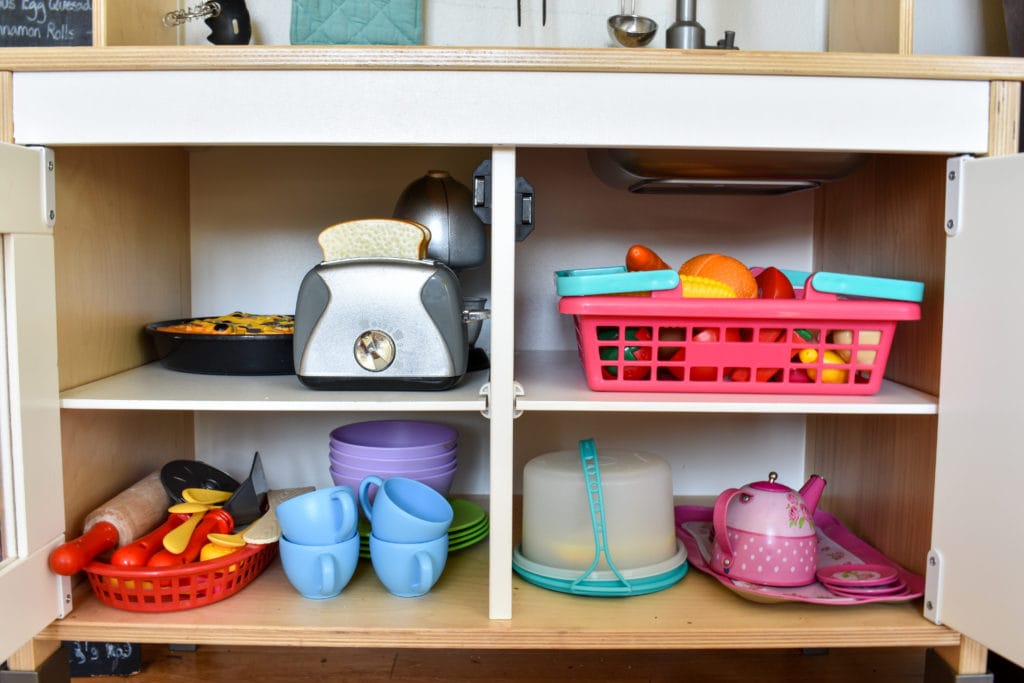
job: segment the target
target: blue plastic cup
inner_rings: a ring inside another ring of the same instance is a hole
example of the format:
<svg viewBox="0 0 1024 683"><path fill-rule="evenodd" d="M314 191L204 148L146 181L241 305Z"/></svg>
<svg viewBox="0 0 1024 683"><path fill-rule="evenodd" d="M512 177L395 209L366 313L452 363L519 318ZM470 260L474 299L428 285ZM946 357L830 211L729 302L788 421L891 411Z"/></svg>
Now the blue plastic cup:
<svg viewBox="0 0 1024 683"><path fill-rule="evenodd" d="M357 566L359 558L360 538L357 533L340 543L328 545L306 545L295 543L283 537L279 541L279 553L284 571L289 581L302 596L311 599L324 599L337 596L351 580Z"/></svg>
<svg viewBox="0 0 1024 683"><path fill-rule="evenodd" d="M445 497L429 486L413 479L394 477L384 480L374 474L362 479L359 488L359 503L372 528L372 534L382 540L397 543L420 543L432 541L447 533L453 518L453 508ZM371 505L370 496L372 486L378 487Z"/></svg>
<svg viewBox="0 0 1024 683"><path fill-rule="evenodd" d="M352 488L346 485L339 485L333 487L315 490L286 500L276 506L275 512L283 537L292 543L314 546L330 545L340 543L356 535L358 516L355 494Z"/></svg>
<svg viewBox="0 0 1024 683"><path fill-rule="evenodd" d="M371 534L369 543L371 562L380 581L390 593L400 597L416 597L427 593L437 582L445 566L448 553L449 538L447 534L429 541L418 543L400 543L385 541Z"/></svg>

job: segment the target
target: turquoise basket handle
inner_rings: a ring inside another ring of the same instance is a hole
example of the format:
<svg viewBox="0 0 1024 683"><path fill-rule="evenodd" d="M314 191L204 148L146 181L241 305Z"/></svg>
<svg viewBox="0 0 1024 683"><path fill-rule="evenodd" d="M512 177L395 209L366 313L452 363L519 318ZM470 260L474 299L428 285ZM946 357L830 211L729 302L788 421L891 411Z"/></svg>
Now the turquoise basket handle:
<svg viewBox="0 0 1024 683"><path fill-rule="evenodd" d="M603 554L610 569L621 584L622 588L608 586L606 592L627 595L632 592L629 581L625 578L614 564L608 546L602 485L595 441L591 438L579 441L580 456L587 492L595 543L595 555L589 568L572 583L571 589L575 592L576 588L585 582L597 567Z"/></svg>

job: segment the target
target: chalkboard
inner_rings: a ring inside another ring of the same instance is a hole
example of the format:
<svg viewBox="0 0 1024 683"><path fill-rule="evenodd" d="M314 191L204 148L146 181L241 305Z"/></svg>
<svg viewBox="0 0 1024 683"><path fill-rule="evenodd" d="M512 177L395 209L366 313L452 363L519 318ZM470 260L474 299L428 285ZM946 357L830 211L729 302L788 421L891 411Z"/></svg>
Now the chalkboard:
<svg viewBox="0 0 1024 683"><path fill-rule="evenodd" d="M108 676L121 676L139 673L142 668L140 644L123 642L115 643L84 641L62 641L67 651L71 677Z"/></svg>
<svg viewBox="0 0 1024 683"><path fill-rule="evenodd" d="M61 46L88 46L92 44L93 9L91 0L0 0L0 47Z"/></svg>

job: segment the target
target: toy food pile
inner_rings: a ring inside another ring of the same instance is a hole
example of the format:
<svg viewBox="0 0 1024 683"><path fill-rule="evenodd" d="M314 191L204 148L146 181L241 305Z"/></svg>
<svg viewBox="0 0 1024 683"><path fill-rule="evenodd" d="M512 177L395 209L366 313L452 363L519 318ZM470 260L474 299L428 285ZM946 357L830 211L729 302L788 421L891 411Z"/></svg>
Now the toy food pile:
<svg viewBox="0 0 1024 683"><path fill-rule="evenodd" d="M294 316L285 314L254 314L238 311L222 316L197 318L160 325L155 328L157 331L182 334L212 335L290 335L294 333Z"/></svg>
<svg viewBox="0 0 1024 683"><path fill-rule="evenodd" d="M795 299L795 291L788 277L776 267L765 267L755 276L747 266L737 259L720 253L704 253L689 258L678 269L681 293L684 298L736 298ZM640 243L629 247L626 256L626 271L661 270L672 268L656 252ZM693 329L693 340L701 342L730 342L753 341L741 338L746 329L726 328L724 340L719 338L719 328ZM779 328L760 328L757 343L772 343L784 341L786 330ZM714 381L717 377L717 369L713 367L690 368L689 380L694 381ZM847 369L823 369L821 382L845 384L848 378ZM749 382L751 372L748 367L725 368L725 378L737 382ZM818 349L802 348L795 354L803 365L817 366ZM782 372L782 368L765 368L756 370L756 382L776 381ZM850 359L842 357L841 351L826 350L823 365L846 365ZM650 349L627 347L627 360L649 360ZM645 379L650 371L645 367L626 368L626 379ZM660 360L684 360L685 348L674 351L659 350ZM643 341L651 339L650 331L644 328L627 329L627 336ZM794 330L792 342L796 344L813 340L812 334L805 330ZM800 369L800 373L806 373L805 382L815 382L817 370L809 367ZM671 366L667 369L681 380L686 379L683 368ZM801 381L795 373L790 374L793 381ZM840 331L835 334L848 333L852 338L852 332ZM834 339L838 343L845 343L840 339Z"/></svg>
<svg viewBox="0 0 1024 683"><path fill-rule="evenodd" d="M770 299L795 298L794 290L787 277L775 267L766 268L756 278L747 266L737 259L720 253L703 253L689 259L677 269L681 284L682 296L692 298L765 298ZM673 269L651 249L640 244L629 247L626 256L626 271L667 270Z"/></svg>

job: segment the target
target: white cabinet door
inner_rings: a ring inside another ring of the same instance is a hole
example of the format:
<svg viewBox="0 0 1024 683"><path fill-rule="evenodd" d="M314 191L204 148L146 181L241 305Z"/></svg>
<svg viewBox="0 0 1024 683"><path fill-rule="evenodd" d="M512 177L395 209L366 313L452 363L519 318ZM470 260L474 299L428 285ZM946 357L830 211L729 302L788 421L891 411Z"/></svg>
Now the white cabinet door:
<svg viewBox="0 0 1024 683"><path fill-rule="evenodd" d="M967 158L951 161L950 172L959 177L950 180L946 212L954 233L948 240L933 528L926 615L952 627L1016 663L1024 665L1024 641L1020 615L1024 614L1024 582L1020 579L1024 560L1024 530L1021 512L1024 502L1024 356L1021 352L1024 328L1024 214L1020 200L1024 187L1024 155L981 159Z"/></svg>
<svg viewBox="0 0 1024 683"><path fill-rule="evenodd" d="M2 258L0 262L0 469L2 516L0 531L0 600L4 616L0 621L0 662L67 609L65 584L48 569L47 560L50 551L63 540L64 520L58 392L52 188L52 158L47 150L0 145L0 232L2 236Z"/></svg>

